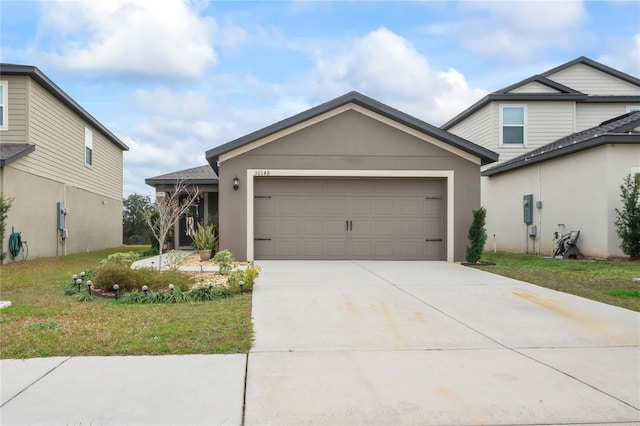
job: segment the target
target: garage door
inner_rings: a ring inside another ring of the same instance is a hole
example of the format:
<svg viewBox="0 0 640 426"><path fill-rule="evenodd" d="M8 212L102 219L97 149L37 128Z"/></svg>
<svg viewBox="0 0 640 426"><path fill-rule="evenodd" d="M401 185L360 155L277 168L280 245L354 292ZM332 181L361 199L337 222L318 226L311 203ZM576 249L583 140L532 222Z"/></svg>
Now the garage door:
<svg viewBox="0 0 640 426"><path fill-rule="evenodd" d="M254 251L256 259L375 259L386 260L401 259L446 260L446 219L445 179L331 179L256 178L254 208Z"/></svg>

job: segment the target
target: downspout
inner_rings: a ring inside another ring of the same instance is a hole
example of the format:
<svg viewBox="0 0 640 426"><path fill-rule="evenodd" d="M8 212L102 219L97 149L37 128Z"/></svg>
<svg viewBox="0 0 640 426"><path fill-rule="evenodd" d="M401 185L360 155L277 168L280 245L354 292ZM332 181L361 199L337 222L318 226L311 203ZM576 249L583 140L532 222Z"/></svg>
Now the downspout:
<svg viewBox="0 0 640 426"><path fill-rule="evenodd" d="M543 233L542 224L542 208L545 204L543 203L541 208L538 208L538 229L536 239L538 239L538 254L542 256L542 241L543 241L542 237ZM538 201L541 202L543 201L542 192L541 168L542 166L538 163Z"/></svg>

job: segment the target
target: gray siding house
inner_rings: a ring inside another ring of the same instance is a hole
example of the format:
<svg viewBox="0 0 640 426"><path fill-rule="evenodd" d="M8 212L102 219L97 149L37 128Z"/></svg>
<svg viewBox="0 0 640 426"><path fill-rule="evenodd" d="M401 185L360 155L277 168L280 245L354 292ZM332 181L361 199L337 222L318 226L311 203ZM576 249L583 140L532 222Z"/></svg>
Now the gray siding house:
<svg viewBox="0 0 640 426"><path fill-rule="evenodd" d="M556 232L561 234L574 230L581 230L579 246L584 255L595 257L615 257L623 255L614 225L615 209L620 207L619 187L625 175L638 172L640 165L640 149L636 116L628 114L640 110L640 79L585 57L581 57L488 95L443 125L442 128L500 154L499 162L482 167L482 203L487 209L488 249L549 255L553 252ZM530 221L524 222L523 201L525 195L532 195L534 205Z"/></svg>
<svg viewBox="0 0 640 426"><path fill-rule="evenodd" d="M23 239L28 241L29 257L55 256L118 246L122 244L122 216L123 152L129 148L103 125L80 106L36 67L2 63L0 67L0 99L2 103L0 118L0 192L14 200L7 219L7 230L3 244L6 251L8 235L14 230L21 233Z"/></svg>

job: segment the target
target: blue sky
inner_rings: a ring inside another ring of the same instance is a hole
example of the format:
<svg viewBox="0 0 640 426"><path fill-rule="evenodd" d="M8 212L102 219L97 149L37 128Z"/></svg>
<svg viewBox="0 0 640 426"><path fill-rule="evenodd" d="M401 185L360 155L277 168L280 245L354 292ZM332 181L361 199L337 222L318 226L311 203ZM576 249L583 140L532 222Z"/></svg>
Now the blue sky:
<svg viewBox="0 0 640 426"><path fill-rule="evenodd" d="M134 0L84 1L0 1L0 61L37 66L74 99L124 141L132 149L125 153L124 196L132 192L151 194L153 189L144 184L144 178L205 164L205 151L354 89L437 126L488 93L583 55L638 77L640 73L640 1L491 2L471 1L375 2L282 2Z"/></svg>

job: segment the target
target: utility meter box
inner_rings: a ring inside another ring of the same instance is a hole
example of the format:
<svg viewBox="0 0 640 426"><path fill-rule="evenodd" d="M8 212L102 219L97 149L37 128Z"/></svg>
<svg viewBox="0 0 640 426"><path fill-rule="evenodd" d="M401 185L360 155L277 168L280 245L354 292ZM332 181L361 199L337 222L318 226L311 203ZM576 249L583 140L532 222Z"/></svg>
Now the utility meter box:
<svg viewBox="0 0 640 426"><path fill-rule="evenodd" d="M528 224L533 223L533 196L532 194L528 194L523 196L523 217L524 223Z"/></svg>
<svg viewBox="0 0 640 426"><path fill-rule="evenodd" d="M58 202L57 205L57 230L61 230L65 229L65 217L67 213L67 211L63 202Z"/></svg>
<svg viewBox="0 0 640 426"><path fill-rule="evenodd" d="M535 238L537 235L537 225L529 225L528 228L528 234L530 238Z"/></svg>

